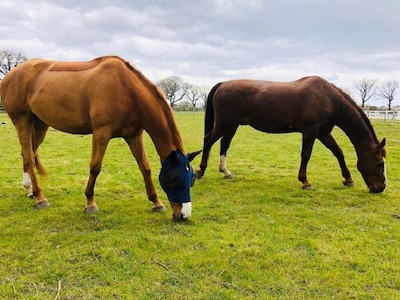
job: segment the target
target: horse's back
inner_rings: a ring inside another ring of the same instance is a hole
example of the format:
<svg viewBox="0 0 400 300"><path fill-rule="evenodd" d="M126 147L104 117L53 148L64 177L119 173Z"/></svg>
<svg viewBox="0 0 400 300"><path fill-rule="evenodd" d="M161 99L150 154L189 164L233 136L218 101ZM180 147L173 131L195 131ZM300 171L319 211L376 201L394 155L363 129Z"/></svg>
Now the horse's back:
<svg viewBox="0 0 400 300"><path fill-rule="evenodd" d="M325 94L332 88L330 83L321 78L316 76L312 76L289 82L264 81L256 80L233 80L225 82L218 88L214 95L213 102L215 113L215 120L221 124L226 124L230 122L236 122L240 124L247 124L259 130L273 133L299 131L308 124L325 123L334 112L335 107L333 99Z"/></svg>
<svg viewBox="0 0 400 300"><path fill-rule="evenodd" d="M118 68L118 63L121 70L125 68L125 61L115 56L106 56L97 58L89 61L79 62L72 62L49 60L38 58L30 59L14 68L3 78L3 90L12 89L16 90L7 92L14 92L27 93L29 88L30 95L35 93L39 88L43 93L43 87L57 84L78 86L78 83L94 81L98 82L107 76L101 76L101 71L107 71L107 66L111 69ZM70 93L74 91L69 90Z"/></svg>
<svg viewBox="0 0 400 300"><path fill-rule="evenodd" d="M129 78L128 69L125 61L117 57L103 57L87 62L72 62L52 61L41 59L31 59L14 68L3 80L2 95L4 102L4 107L11 117L22 112L31 112L45 123L57 129L72 133L92 133L93 116L109 115L109 118L121 116L121 112L116 110L115 101L125 101L124 106L127 110L130 106L127 99L129 93L127 85L122 82L125 78ZM119 96L117 100L115 95Z"/></svg>

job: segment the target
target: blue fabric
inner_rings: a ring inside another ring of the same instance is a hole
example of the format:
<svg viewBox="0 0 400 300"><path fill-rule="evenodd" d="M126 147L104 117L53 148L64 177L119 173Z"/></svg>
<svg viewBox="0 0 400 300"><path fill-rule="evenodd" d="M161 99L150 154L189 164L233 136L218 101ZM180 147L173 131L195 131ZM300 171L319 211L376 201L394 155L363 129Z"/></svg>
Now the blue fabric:
<svg viewBox="0 0 400 300"><path fill-rule="evenodd" d="M194 175L193 170L187 157L179 149L172 152L163 163L159 176L159 179L161 186L167 195L168 199L173 202L184 203L191 202L190 188L193 184Z"/></svg>

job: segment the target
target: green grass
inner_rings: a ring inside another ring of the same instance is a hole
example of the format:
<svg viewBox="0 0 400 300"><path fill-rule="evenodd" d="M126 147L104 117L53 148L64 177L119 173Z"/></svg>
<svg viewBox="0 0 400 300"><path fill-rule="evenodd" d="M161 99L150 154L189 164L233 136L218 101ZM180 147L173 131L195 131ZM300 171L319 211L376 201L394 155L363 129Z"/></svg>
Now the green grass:
<svg viewBox="0 0 400 300"><path fill-rule="evenodd" d="M337 128L333 134L343 149L356 186L352 188L343 187L338 162L322 144L316 141L307 174L314 187L315 191L303 191L297 177L300 160L301 134L274 135L265 134L248 127L239 128L228 153L227 165L234 175L233 180L224 180L218 171L219 143L214 146L205 176L192 188L193 214L188 223L173 223L171 209L165 214L151 213L151 204L147 200L140 172L124 141L116 138L109 145L95 191L100 212L92 216L82 213L86 202L84 195L90 156L91 136L76 136L50 130L40 150L42 160L49 173L49 178L40 182L51 204L50 208L38 211L33 209L33 200L27 199L25 190L21 187L22 169L19 146L14 128L5 114L0 114L0 121L8 123L0 126L0 262L0 299L55 299L59 291L61 299L354 299L400 299L400 206L399 202L400 188L400 123L373 122L379 138L387 137L389 187L381 194L369 194L357 168L355 152L348 138ZM202 148L203 113L175 113L187 151L193 151ZM157 180L160 164L154 147L147 136L146 143L157 190L161 199L169 206ZM198 168L200 159L196 158L192 167Z"/></svg>

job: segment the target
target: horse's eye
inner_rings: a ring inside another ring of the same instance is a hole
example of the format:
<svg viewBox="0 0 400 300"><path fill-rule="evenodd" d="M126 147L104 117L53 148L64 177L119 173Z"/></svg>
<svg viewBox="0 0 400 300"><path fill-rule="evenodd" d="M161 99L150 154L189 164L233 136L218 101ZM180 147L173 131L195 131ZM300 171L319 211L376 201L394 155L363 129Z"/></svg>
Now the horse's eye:
<svg viewBox="0 0 400 300"><path fill-rule="evenodd" d="M183 180L178 167L172 167L167 171L165 175L162 179L163 182L168 188L175 189L179 188L182 184L182 182Z"/></svg>
<svg viewBox="0 0 400 300"><path fill-rule="evenodd" d="M385 163L384 161L380 161L378 164L379 167L384 167Z"/></svg>

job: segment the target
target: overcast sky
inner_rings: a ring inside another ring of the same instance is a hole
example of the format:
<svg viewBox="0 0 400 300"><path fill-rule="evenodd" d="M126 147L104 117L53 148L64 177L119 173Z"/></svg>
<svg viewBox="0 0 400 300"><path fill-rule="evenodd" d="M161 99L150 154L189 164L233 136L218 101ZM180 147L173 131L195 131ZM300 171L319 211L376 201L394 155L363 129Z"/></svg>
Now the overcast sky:
<svg viewBox="0 0 400 300"><path fill-rule="evenodd" d="M369 78L383 81L389 79L400 80L400 0L392 0L228 0L74 0L46 1L0 0L0 50L8 49L21 52L30 58L37 57L59 60L88 60L101 55L118 55L128 60L154 82L171 75L177 76L193 84L210 87L222 80L246 78L281 81L291 81L307 75L318 75L349 91L353 91L354 81ZM353 96L357 102L359 97L354 91ZM400 105L400 98L393 104Z"/></svg>

